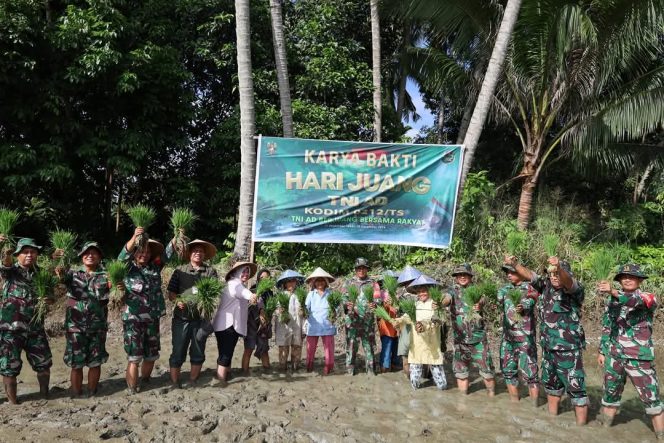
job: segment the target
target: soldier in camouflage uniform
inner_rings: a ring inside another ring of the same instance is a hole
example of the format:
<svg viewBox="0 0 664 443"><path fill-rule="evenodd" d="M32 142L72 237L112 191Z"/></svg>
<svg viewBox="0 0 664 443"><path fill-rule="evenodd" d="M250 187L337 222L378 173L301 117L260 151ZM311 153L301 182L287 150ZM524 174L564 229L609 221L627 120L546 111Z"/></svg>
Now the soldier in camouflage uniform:
<svg viewBox="0 0 664 443"><path fill-rule="evenodd" d="M495 393L495 383L493 362L490 354L488 340L485 328L485 323L482 313L483 301L474 306L468 306L464 300L463 292L472 282L474 275L472 268L469 264L462 264L453 270L452 275L455 279L455 284L449 290L450 302L449 306L451 315L454 341L453 369L459 390L464 394L468 393L469 381L469 366L471 362L478 367L489 396L493 397ZM480 320L475 320L467 318L471 308L480 313Z"/></svg>
<svg viewBox="0 0 664 443"><path fill-rule="evenodd" d="M523 281L513 266L503 264L502 268L510 282L498 291L497 298L503 312L502 321L502 328L503 332L500 350L500 365L510 397L513 402L519 402L518 385L519 381L518 372L520 371L529 388L529 395L534 405L538 406L539 389L536 340L536 326L535 307L537 295L527 282ZM521 302L515 306L507 294L513 290L521 291L522 297Z"/></svg>
<svg viewBox="0 0 664 443"><path fill-rule="evenodd" d="M0 300L0 372L3 377L4 388L9 402L17 405L17 377L22 369L21 351L24 350L29 363L37 375L41 395L47 398L48 394L52 356L43 323L34 321L35 309L37 302L37 297L32 287L32 279L37 269L37 259L41 248L31 238L23 238L18 241L14 254L17 258L17 263L13 263L11 255L7 254L3 257L0 272L3 282ZM4 243L5 237L0 235L0 243ZM54 299L48 298L47 303L52 304Z"/></svg>
<svg viewBox="0 0 664 443"><path fill-rule="evenodd" d="M373 287L374 281L368 277L369 266L367 260L363 258L357 258L355 264L355 276L346 283L345 288L346 294L350 287L355 287L360 291L356 306L346 299L344 316L346 336L346 367L348 375L354 375L356 359L359 346L361 341L365 354L366 364L366 372L370 375L375 375L375 320L373 300L366 300L363 291L366 286Z"/></svg>
<svg viewBox="0 0 664 443"><path fill-rule="evenodd" d="M165 303L161 287L161 270L174 253L174 239L170 242L165 252L162 244L151 239L144 249L138 250L135 245L138 236L144 232L142 227L138 227L119 255L118 259L128 263L128 272L124 280L125 294L125 307L122 314L124 334L124 348L128 358L128 365L126 371L126 378L129 395L138 392L138 366L142 361L141 370L141 379L143 384L149 383L155 361L159 358L160 342L159 326L160 318L165 315Z"/></svg>
<svg viewBox="0 0 664 443"><path fill-rule="evenodd" d="M659 388L654 363L654 348L652 340L653 317L658 305L655 295L639 289L643 280L647 278L638 265L628 264L619 268L615 280L621 284L621 290L613 289L608 281L604 281L599 284L599 290L609 295L602 323L602 337L600 345L598 361L599 365L605 367L602 406L598 420L610 427L617 412L627 376L630 378L640 398L652 420L654 430L658 439L664 439L664 409L659 394Z"/></svg>
<svg viewBox="0 0 664 443"><path fill-rule="evenodd" d="M588 407L588 399L586 391L582 352L585 347L585 336L581 321L581 310L584 299L584 289L573 276L569 264L553 256L548 259L549 267L548 276L542 277L519 264L514 256L505 258L505 264L514 267L524 281L530 281L531 286L540 294L537 307L541 326L540 339L542 350L542 382L547 393L548 412L552 415L557 415L562 394L566 391L575 409L577 425L585 425L587 421Z"/></svg>
<svg viewBox="0 0 664 443"><path fill-rule="evenodd" d="M78 256L82 258L82 266L75 270L63 270L56 267L56 273L67 288L66 310L64 327L66 335L66 347L64 355L64 363L70 367L71 395L78 396L82 395L83 367L88 366L88 394L92 396L96 394L101 372L101 367L108 359L108 354L105 347L107 330L107 319L109 296L109 282L107 274L100 266L102 255L101 247L95 242L86 242ZM64 251L56 251L56 257Z"/></svg>

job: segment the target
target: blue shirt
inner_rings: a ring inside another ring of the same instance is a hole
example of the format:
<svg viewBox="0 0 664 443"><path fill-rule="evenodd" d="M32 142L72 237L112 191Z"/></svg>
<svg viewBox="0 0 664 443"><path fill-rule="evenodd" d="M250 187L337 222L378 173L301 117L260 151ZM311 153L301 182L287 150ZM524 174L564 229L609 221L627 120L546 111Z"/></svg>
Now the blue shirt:
<svg viewBox="0 0 664 443"><path fill-rule="evenodd" d="M328 309L329 307L327 299L330 292L328 288L321 296L316 290L309 291L305 303L307 311L309 314L308 320L309 326L307 334L309 336L325 336L336 335L336 327L328 320Z"/></svg>

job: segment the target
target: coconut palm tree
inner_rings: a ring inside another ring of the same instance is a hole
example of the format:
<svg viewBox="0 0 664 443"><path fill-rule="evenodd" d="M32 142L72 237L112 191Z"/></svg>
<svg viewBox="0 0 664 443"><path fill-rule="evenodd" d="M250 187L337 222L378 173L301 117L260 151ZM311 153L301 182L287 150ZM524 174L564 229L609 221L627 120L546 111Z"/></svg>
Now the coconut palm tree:
<svg viewBox="0 0 664 443"><path fill-rule="evenodd" d="M241 162L240 195L238 221L234 254L237 258L246 259L251 258L253 208L255 171L256 167L256 153L254 144L255 120L253 81L252 76L250 24L250 0L235 0L235 8L237 51L240 115L240 140Z"/></svg>
<svg viewBox="0 0 664 443"><path fill-rule="evenodd" d="M286 49L283 26L282 4L282 0L270 0L270 11L275 57L278 84L284 137L293 137L293 125L292 106L288 74Z"/></svg>
<svg viewBox="0 0 664 443"><path fill-rule="evenodd" d="M370 0L370 7L372 43L372 65L373 83L374 129L374 142L381 142L382 122L382 105L381 82L381 55L380 32L379 0Z"/></svg>

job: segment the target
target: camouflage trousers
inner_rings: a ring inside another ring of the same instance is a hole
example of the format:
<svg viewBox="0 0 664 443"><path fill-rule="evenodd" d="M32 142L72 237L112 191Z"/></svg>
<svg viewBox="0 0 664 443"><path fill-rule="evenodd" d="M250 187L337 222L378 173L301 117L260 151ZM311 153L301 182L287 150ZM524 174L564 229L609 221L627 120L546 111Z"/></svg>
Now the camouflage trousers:
<svg viewBox="0 0 664 443"><path fill-rule="evenodd" d="M547 394L554 396L561 396L566 391L573 406L584 406L588 404L588 398L586 393L585 378L581 349L566 351L553 351L543 350L542 357L542 373L541 378Z"/></svg>
<svg viewBox="0 0 664 443"><path fill-rule="evenodd" d="M494 379L494 367L489 349L488 342L485 340L474 344L458 343L454 343L453 368L454 375L458 379L467 379L469 376L469 365L472 363L479 368L480 375L485 379Z"/></svg>
<svg viewBox="0 0 664 443"><path fill-rule="evenodd" d="M660 399L658 381L653 361L640 360L623 358L607 355L605 359L602 405L612 407L619 407L626 380L626 376L630 378L645 408L648 415L659 415L664 409L662 402Z"/></svg>
<svg viewBox="0 0 664 443"><path fill-rule="evenodd" d="M374 372L375 364L375 334L372 329L371 334L361 329L351 328L346 328L346 368L349 373L354 371L356 363L356 359L360 342L361 342L364 350L366 362L366 372Z"/></svg>
<svg viewBox="0 0 664 443"><path fill-rule="evenodd" d="M52 356L47 337L44 329L39 331L0 331L0 375L10 377L15 377L19 375L22 368L21 351L24 350L28 361L34 371L40 373L47 371L52 365Z"/></svg>
<svg viewBox="0 0 664 443"><path fill-rule="evenodd" d="M76 369L80 369L86 366L90 368L101 366L108 360L109 355L106 351L105 347L107 331L87 331L85 332L66 332L66 347L63 359L66 366Z"/></svg>
<svg viewBox="0 0 664 443"><path fill-rule="evenodd" d="M149 322L130 321L123 321L123 331L124 349L130 362L140 362L141 360L152 361L156 361L159 357L160 346L159 319Z"/></svg>
<svg viewBox="0 0 664 443"><path fill-rule="evenodd" d="M530 386L536 386L539 382L538 378L537 349L535 343L531 341L517 342L502 339L500 350L500 367L506 384L511 385L518 385L519 380L518 373L520 372L524 381Z"/></svg>

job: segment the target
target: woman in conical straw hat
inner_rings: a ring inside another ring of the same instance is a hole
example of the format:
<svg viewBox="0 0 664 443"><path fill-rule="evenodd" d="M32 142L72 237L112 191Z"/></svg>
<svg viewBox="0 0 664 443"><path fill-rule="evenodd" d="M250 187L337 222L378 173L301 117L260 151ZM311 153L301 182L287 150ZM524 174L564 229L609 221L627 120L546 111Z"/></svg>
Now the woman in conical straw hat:
<svg viewBox="0 0 664 443"><path fill-rule="evenodd" d="M216 338L219 355L217 362L217 378L222 382L222 386L226 384L235 347L240 336L245 336L247 332L247 321L249 304L256 304L256 296L247 287L247 281L256 274L257 266L253 263L242 261L236 263L227 273L225 277L227 284L222 292L220 304L212 323Z"/></svg>
<svg viewBox="0 0 664 443"><path fill-rule="evenodd" d="M330 294L329 285L336 279L319 267L314 272L307 277L306 282L311 289L307 296L305 304L307 312L309 313L308 322L309 324L307 336L307 372L313 371L314 358L318 342L319 337L322 337L325 357L325 361L324 374L328 374L333 371L334 363L334 337L337 331L335 326L328 317L329 304L328 303L328 298Z"/></svg>

